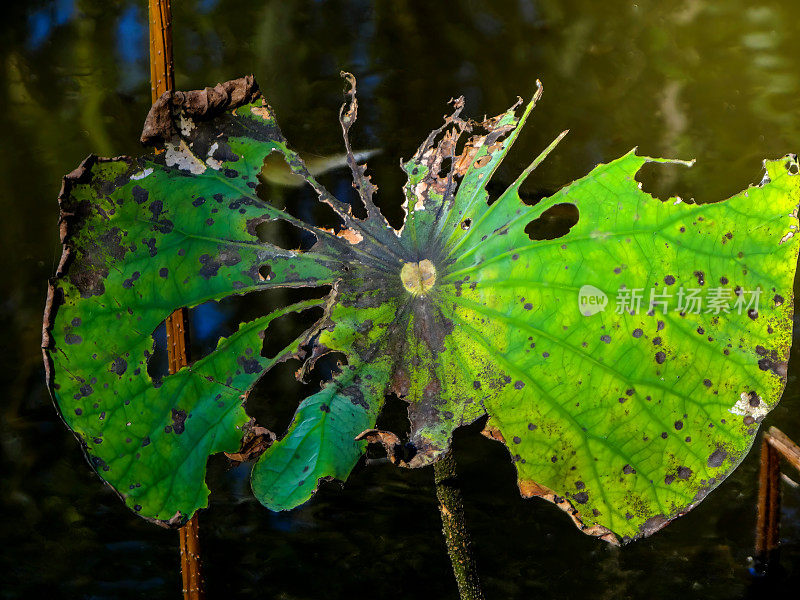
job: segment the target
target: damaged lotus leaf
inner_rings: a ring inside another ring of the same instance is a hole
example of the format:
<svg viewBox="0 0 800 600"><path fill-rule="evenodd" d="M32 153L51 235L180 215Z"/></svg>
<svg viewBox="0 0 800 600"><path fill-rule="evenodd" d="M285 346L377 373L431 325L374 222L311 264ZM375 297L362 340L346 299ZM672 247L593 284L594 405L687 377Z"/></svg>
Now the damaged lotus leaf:
<svg viewBox="0 0 800 600"><path fill-rule="evenodd" d="M374 186L352 154L346 134L356 119L355 82L347 75L350 86L340 117L355 183L367 215L361 220L320 186L284 141L271 110L250 77L196 92L165 94L150 112L142 139L164 145L165 152L139 158L89 159L65 179L60 201L64 256L50 289L44 343L53 393L65 421L79 437L98 473L143 517L178 525L208 502L204 471L210 453L239 451L254 435L243 402L258 379L280 360L305 359L300 377L325 353L338 352L347 362L328 384L302 402L287 433L262 453L252 471L252 488L262 504L280 511L310 499L321 479L345 480L368 442L384 442L394 462L413 467L428 465L448 449L453 429L488 415L485 434L507 445L517 470L522 495L542 496L566 510L582 530L615 543L647 535L694 506L738 465L754 440L760 420L777 404L785 383L792 328L792 286L799 247L795 236L800 186L795 156L767 162L764 181L725 201L702 205L657 199L642 191L633 177L646 162L671 162L627 153L532 206L520 201L519 186L560 140L560 135L499 198L490 199L485 189L541 93L518 116L518 104L496 117L478 123L461 118L463 99L405 165L405 222L400 232L391 227L373 203ZM303 301L241 325L210 354L155 382L147 373L154 331L175 308L281 286L321 288L324 299ZM314 227L260 200L256 192L262 162L270 152L278 152L342 220L337 232ZM263 333L272 319L314 308L323 316L272 360L262 357ZM258 239L256 226L268 220L283 220L317 237L310 251L288 250ZM411 433L374 430L386 393L396 393L408 403ZM563 204L578 210L577 223L555 240L535 233Z"/></svg>

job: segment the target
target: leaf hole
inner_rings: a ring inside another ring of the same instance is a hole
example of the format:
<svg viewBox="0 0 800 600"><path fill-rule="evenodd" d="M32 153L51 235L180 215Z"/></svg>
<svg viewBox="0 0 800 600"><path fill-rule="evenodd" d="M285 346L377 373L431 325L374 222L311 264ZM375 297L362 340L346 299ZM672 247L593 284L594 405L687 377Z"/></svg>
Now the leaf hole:
<svg viewBox="0 0 800 600"><path fill-rule="evenodd" d="M385 402L376 422L376 428L393 432L403 441L407 440L411 430L411 423L408 416L408 403L400 398L397 394L387 394L385 398Z"/></svg>
<svg viewBox="0 0 800 600"><path fill-rule="evenodd" d="M258 192L261 199L272 206L285 212L295 218L317 227L333 229L341 226L341 219L329 205L321 201L315 189L309 184L303 185L303 181L299 180L300 184L296 187L260 186ZM358 202L358 196L352 185L348 170L343 171L339 169L337 175L329 174L320 177L320 183L330 186L336 196L345 201L353 199Z"/></svg>
<svg viewBox="0 0 800 600"><path fill-rule="evenodd" d="M538 188L532 190L528 189L528 180L518 190L518 194L523 203L529 206L533 206L539 203L543 199L552 196L557 190L552 189ZM486 184L486 189L489 196L487 202L490 206L509 188L510 181L501 179L496 175Z"/></svg>
<svg viewBox="0 0 800 600"><path fill-rule="evenodd" d="M155 330L152 335L153 343L152 350L146 360L146 365L147 373L157 386L169 373L168 364L168 357L166 337L166 326L163 321ZM129 364L128 369L132 368Z"/></svg>
<svg viewBox="0 0 800 600"><path fill-rule="evenodd" d="M246 410L249 415L255 418L256 422L282 437L290 425L296 410L301 401L319 390L325 381L328 381L339 372L339 364L347 364L343 354L329 354L319 358L314 367L306 375L305 383L298 380L296 373L298 369L298 362L294 360L276 364L270 372L270 376L261 378L248 396Z"/></svg>
<svg viewBox="0 0 800 600"><path fill-rule="evenodd" d="M443 179L447 179L451 172L453 168L453 157L447 156L442 160L438 176L439 178Z"/></svg>
<svg viewBox="0 0 800 600"><path fill-rule="evenodd" d="M293 250L307 250L311 248L317 240L316 235L283 219L275 219L273 220L266 220L259 224L255 228L255 233L259 240L284 249Z"/></svg>
<svg viewBox="0 0 800 600"><path fill-rule="evenodd" d="M532 240L550 240L560 238L567 234L570 230L579 221L579 210L574 204L562 203L553 206L544 211L541 215L526 225L525 231Z"/></svg>
<svg viewBox="0 0 800 600"><path fill-rule="evenodd" d="M259 276L262 281L269 281L273 276L273 272L271 267L268 263L259 267Z"/></svg>
<svg viewBox="0 0 800 600"><path fill-rule="evenodd" d="M332 173L320 178L324 181L327 188L332 190L333 195L341 201L347 203L350 207L354 217L364 220L367 216L366 207L352 181L351 177L350 170L346 169L341 175ZM340 224L340 219L336 215L333 222L326 226L330 228L338 228ZM369 171L364 176L370 176ZM374 196L372 200L377 200ZM334 211L330 211L332 215Z"/></svg>
<svg viewBox="0 0 800 600"><path fill-rule="evenodd" d="M299 313L289 313L271 321L264 332L263 337L264 341L261 356L270 359L276 358L290 344L315 324L322 315L322 307L303 311ZM290 301L283 304L290 304Z"/></svg>
<svg viewBox="0 0 800 600"><path fill-rule="evenodd" d="M242 323L250 322L275 310L301 301L324 298L330 291L330 285L320 287L276 288L240 295L233 295L219 301L209 301L189 309L187 319L189 343L187 348L190 365L197 362L215 351L220 340L228 337L236 332ZM321 309L312 309L286 315L271 322L268 328L272 331L265 335L261 355L267 357L273 357L304 331L312 326L321 317ZM153 333L153 350L147 360L147 372L157 384L169 375L165 324L162 322ZM277 320L284 323L278 328L272 327Z"/></svg>
<svg viewBox="0 0 800 600"><path fill-rule="evenodd" d="M683 198L691 198L695 195L687 181L687 167L680 164L648 162L643 165L635 175L634 182L643 192L663 201L669 201L677 195Z"/></svg>

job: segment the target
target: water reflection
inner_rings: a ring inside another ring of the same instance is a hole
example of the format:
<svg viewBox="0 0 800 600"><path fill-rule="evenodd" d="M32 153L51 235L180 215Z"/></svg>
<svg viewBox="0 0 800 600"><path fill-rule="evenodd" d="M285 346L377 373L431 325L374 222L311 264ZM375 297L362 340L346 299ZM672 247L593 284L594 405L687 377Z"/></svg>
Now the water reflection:
<svg viewBox="0 0 800 600"><path fill-rule="evenodd" d="M543 81L546 93L527 129L498 175L499 185L510 180L564 127L572 132L527 186L531 196L552 190L638 145L643 153L699 159L695 168L652 169L643 176L646 188L661 196L675 194L705 202L723 198L760 179L760 160L798 150L800 99L794 44L800 29L791 3L688 0L673 3L575 0L422 2L189 0L174 3L176 78L179 88L197 88L253 71L294 147L323 157L342 151L336 114L341 100L340 68L358 75L361 109L353 145L383 150L370 160L380 206L399 225L401 176L397 158L410 156L426 133L440 122L447 99L464 93L470 115L497 114ZM1 236L0 320L10 341L2 347L3 401L0 416L3 596L24 597L44 588L54 596L107 598L174 597L178 592L176 535L135 519L90 470L73 438L58 421L45 392L38 344L45 285L59 257L55 200L62 176L90 152L109 155L140 152L137 135L150 102L143 1L37 0L10 5L0 26L0 116L5 143L0 146ZM230 470L223 458L211 460L212 507L202 518L211 597L247 597L255 594L299 598L385 596L455 597L428 471L404 472L383 464L357 470L345 491L326 486L310 504L289 514L268 514L249 495L246 465ZM551 505L519 499L505 449L467 432L457 440L470 521L488 597L742 597L752 586L744 566L753 540L755 455L700 507L655 537L618 551L580 535ZM286 423L302 390L287 367L259 385L253 411ZM797 582L800 539L797 493L787 490L784 506L784 589ZM796 365L785 398L767 421L800 439ZM262 191L269 200L324 219L307 190L268 185ZM322 175L325 184L344 198L353 191L344 172ZM259 306L242 304L224 309L240 316Z"/></svg>

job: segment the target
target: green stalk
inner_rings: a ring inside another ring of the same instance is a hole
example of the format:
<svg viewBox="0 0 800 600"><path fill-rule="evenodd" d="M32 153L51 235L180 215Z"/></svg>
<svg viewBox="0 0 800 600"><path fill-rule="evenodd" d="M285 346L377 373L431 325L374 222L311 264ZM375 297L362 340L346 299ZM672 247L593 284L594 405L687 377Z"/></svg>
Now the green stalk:
<svg viewBox="0 0 800 600"><path fill-rule="evenodd" d="M458 587L461 600L483 600L483 595L474 558L471 551L471 541L466 526L462 493L458 482L456 462L451 448L441 459L434 463L434 470L436 490L443 527L444 537Z"/></svg>

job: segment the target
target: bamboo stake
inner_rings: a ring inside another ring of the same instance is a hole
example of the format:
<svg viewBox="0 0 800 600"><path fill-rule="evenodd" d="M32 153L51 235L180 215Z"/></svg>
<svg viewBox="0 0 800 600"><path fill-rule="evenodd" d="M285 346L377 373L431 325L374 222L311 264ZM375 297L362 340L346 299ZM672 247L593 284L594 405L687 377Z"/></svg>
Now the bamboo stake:
<svg viewBox="0 0 800 600"><path fill-rule="evenodd" d="M781 479L780 466L780 459L783 458L794 467L800 471L800 447L774 426L763 434L759 478L758 511L754 560L754 570L761 575L765 575L776 566L778 561L781 495L780 484Z"/></svg>
<svg viewBox="0 0 800 600"><path fill-rule="evenodd" d="M458 484L456 462L451 448L441 459L434 463L434 470L436 490L443 527L443 531L449 555L457 583L461 600L483 600L483 595L475 561L471 551L471 543L467 529L464 514L463 497Z"/></svg>
<svg viewBox="0 0 800 600"><path fill-rule="evenodd" d="M149 0L149 27L151 90L151 97L154 103L163 93L174 89L174 70L172 45L170 0ZM201 570L199 540L199 525L196 513L179 531L182 583L184 600L201 600L205 597ZM167 343L169 372L173 374L188 364L188 311L184 308L178 308L165 320Z"/></svg>
<svg viewBox="0 0 800 600"><path fill-rule="evenodd" d="M760 461L756 537L754 560L754 569L761 574L766 574L775 562L779 541L780 511L780 453L771 445L769 433L765 433L762 439Z"/></svg>

